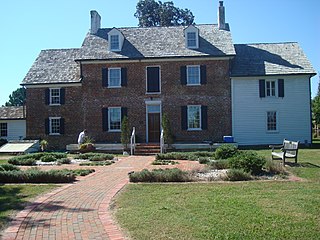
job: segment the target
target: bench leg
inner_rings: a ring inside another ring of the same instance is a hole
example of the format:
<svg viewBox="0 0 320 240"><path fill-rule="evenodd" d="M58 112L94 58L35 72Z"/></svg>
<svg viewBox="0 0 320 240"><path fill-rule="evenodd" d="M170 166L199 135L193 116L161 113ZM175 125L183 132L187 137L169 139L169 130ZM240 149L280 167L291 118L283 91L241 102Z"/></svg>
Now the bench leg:
<svg viewBox="0 0 320 240"><path fill-rule="evenodd" d="M283 166L285 166L285 155L284 153L283 160Z"/></svg>

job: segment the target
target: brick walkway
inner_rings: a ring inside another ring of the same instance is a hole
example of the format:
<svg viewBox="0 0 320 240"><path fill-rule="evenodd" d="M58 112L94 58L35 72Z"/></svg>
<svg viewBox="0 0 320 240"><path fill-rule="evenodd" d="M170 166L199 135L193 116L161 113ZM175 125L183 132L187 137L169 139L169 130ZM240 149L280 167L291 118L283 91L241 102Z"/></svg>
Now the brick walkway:
<svg viewBox="0 0 320 240"><path fill-rule="evenodd" d="M103 240L110 239L114 240L119 239L125 239L112 220L111 215L108 209L112 198L128 181L128 172L141 170L149 165L155 157L133 157L123 158L111 166L98 168L94 174L89 176L74 184L68 184L52 192L41 197L36 201L18 214L15 219L5 231L2 239L6 240L13 239L33 239L37 240L42 239L55 239L59 240L70 239L88 239Z"/></svg>

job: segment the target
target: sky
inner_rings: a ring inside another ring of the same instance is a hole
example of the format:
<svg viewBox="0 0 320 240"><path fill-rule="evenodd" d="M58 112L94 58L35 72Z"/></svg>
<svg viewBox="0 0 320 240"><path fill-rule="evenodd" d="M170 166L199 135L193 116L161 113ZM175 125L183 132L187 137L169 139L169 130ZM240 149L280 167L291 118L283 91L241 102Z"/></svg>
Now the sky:
<svg viewBox="0 0 320 240"><path fill-rule="evenodd" d="M0 106L5 104L12 92L17 89L41 50L46 49L75 48L81 47L82 42L90 27L90 10L97 10L101 16L101 24L102 28L117 27L133 27L138 25L138 20L134 16L138 0L56 0L52 1L34 0L8 0L0 2L0 28L1 32L0 39ZM263 43L286 42L298 42L311 62L318 75L311 79L312 98L317 94L320 68L320 0L225 0L224 5L226 9L226 20L230 25L232 35L234 43ZM176 7L189 9L194 13L196 24L208 24L217 23L218 0L173 0Z"/></svg>

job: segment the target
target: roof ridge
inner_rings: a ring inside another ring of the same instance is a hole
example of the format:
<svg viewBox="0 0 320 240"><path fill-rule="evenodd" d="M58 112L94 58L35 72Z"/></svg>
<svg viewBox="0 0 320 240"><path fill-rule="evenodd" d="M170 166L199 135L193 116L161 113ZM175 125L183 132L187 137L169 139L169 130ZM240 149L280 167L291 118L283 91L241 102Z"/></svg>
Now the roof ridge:
<svg viewBox="0 0 320 240"><path fill-rule="evenodd" d="M233 44L236 45L270 45L285 44L293 44L291 43L299 44L298 42L290 41L288 42L273 42L257 43L247 43Z"/></svg>

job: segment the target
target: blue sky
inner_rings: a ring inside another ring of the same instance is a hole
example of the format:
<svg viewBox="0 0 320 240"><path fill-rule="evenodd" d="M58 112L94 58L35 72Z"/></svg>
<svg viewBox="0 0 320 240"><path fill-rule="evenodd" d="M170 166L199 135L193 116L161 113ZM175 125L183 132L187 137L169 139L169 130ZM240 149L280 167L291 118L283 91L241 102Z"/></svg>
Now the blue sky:
<svg viewBox="0 0 320 240"><path fill-rule="evenodd" d="M0 1L0 27L1 31L0 44L0 51L1 55L0 62L1 69L0 74L0 107L7 101L10 94L19 87L25 75L42 49L73 48L80 47L84 38L90 27L90 10L96 9L102 17L102 27L118 27L137 26L138 21L134 16L137 0L119 0L115 1L97 0L56 0L52 1L34 0L23 1L19 0ZM224 4L226 8L226 20L230 25L234 43L293 42L298 42L310 60L316 72L320 72L320 0L313 0L225 0ZM195 23L217 23L217 16L218 0L172 0L177 7L190 9L195 16ZM316 96L319 78L317 74L311 81L312 96Z"/></svg>

